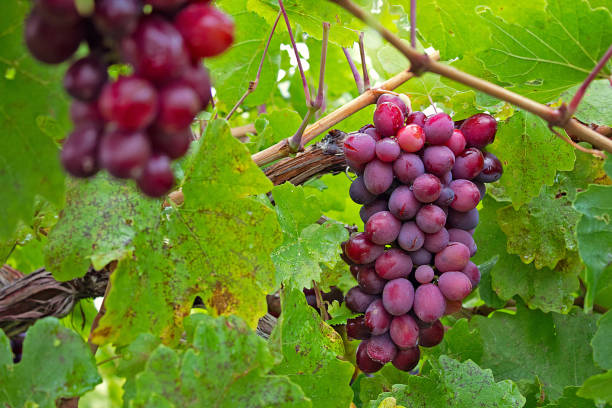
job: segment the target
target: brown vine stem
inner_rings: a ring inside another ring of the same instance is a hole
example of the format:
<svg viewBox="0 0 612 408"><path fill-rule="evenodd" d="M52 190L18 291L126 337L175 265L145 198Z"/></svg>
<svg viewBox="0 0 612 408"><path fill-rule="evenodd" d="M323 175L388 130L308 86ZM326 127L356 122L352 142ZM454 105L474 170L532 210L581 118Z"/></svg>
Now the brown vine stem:
<svg viewBox="0 0 612 408"><path fill-rule="evenodd" d="M417 74L427 71L440 75L510 103L524 110L532 113L540 117L554 126L562 127L570 134L582 141L588 142L595 147L612 153L612 141L580 123L574 119L570 119L559 111L508 90L504 88L449 66L433 60L406 44L397 36L387 29L371 15L349 0L328 0L337 4L373 28L385 39L403 54L411 63L411 70Z"/></svg>

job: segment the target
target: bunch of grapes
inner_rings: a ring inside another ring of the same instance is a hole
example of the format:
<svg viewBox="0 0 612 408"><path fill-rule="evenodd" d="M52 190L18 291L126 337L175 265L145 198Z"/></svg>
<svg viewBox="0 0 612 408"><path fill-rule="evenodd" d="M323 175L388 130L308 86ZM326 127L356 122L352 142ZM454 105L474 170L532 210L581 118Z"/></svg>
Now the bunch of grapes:
<svg viewBox="0 0 612 408"><path fill-rule="evenodd" d="M61 157L64 168L74 177L90 177L102 167L115 177L134 179L145 194L154 197L163 196L175 183L170 161L186 154L193 136L189 125L197 113L207 106L211 97L210 78L200 59L219 55L232 44L234 27L232 20L206 1L184 0L143 0L106 0L96 0L93 13L86 17L79 14L73 0L37 0L25 23L25 42L31 54L42 63L57 64L70 59L83 41L88 44L89 55L72 62L65 75L63 84L66 91L74 100L69 111L75 128L64 142ZM109 82L108 67L117 60L133 67L133 73Z"/></svg>
<svg viewBox="0 0 612 408"><path fill-rule="evenodd" d="M409 371L419 363L420 347L433 347L442 341L445 329L439 319L460 309L463 300L480 282L480 270L470 259L477 250L472 234L478 222L477 205L486 192L485 184L498 180L502 174L502 165L496 156L482 149L494 140L498 124L489 114L478 114L456 124L445 112L426 117L422 112L410 112L409 100L395 95L385 94L378 99L372 125L366 125L357 132L349 134L344 141L344 154L349 165L358 176L352 183L349 193L353 201L363 205L359 213L365 225L364 232L354 234L343 245L343 256L359 284L347 292L345 299L348 309L364 315L348 320L346 328L349 337L362 340L357 351L356 362L363 372L373 373L389 362L401 370Z"/></svg>

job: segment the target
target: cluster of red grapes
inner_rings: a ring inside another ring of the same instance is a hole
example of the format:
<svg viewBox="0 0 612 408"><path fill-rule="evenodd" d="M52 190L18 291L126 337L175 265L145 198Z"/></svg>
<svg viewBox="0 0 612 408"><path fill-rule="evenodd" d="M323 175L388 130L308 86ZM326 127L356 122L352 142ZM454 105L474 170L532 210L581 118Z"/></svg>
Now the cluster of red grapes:
<svg viewBox="0 0 612 408"><path fill-rule="evenodd" d="M401 370L409 371L417 365L420 357L420 347L433 347L442 341L445 329L439 319L460 309L463 300L480 282L480 270L470 259L477 250L472 234L478 222L477 205L486 192L484 183L497 181L502 176L502 165L494 155L481 149L494 140L498 123L488 114L478 114L456 124L445 112L426 117L422 112L410 112L409 101L396 95L384 94L378 99L372 125L365 126L357 132L349 134L344 141L344 154L349 165L358 176L352 183L349 193L353 201L363 205L359 213L365 225L365 232L354 234L343 245L343 255L358 283L344 296L348 308L363 315L348 321L346 328L349 337L362 340L357 351L356 362L363 372L373 373L389 362Z"/></svg>
<svg viewBox="0 0 612 408"><path fill-rule="evenodd" d="M189 125L197 113L207 106L211 97L210 79L207 71L201 63L201 58L218 55L230 46L233 40L233 21L206 1L184 0L143 0L108 0L96 0L93 13L86 17L80 15L73 0L37 0L25 23L25 41L31 54L42 63L55 64L68 60L85 40L90 54L73 62L66 72L63 84L67 93L74 99L70 111L75 128L64 142L61 157L64 168L74 177L90 177L102 167L115 177L134 179L145 194L154 197L163 196L175 183L170 161L186 154L193 136ZM133 67L133 74L109 82L108 67L118 60Z"/></svg>

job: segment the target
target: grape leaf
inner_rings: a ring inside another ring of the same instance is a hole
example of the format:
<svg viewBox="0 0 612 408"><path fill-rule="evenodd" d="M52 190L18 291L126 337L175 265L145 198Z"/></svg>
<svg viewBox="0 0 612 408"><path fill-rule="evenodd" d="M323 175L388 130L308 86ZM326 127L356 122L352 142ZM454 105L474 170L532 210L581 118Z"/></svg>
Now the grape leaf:
<svg viewBox="0 0 612 408"><path fill-rule="evenodd" d="M478 293L480 298L488 305L494 308L501 308L505 305L505 301L499 298L499 297L494 291L492 285L491 269L495 266L500 256L496 255L489 260L478 265L478 267L481 273L481 279L478 285Z"/></svg>
<svg viewBox="0 0 612 408"><path fill-rule="evenodd" d="M346 408L352 400L354 394L349 384L354 370L353 365L337 358L344 355L344 349L341 337L330 326L323 322L317 312L307 304L306 300L301 290L288 289L281 299L282 309L281 316L271 338L272 342L279 344L284 360L273 369L275 374L286 375L293 382L299 385L307 396L311 399L315 407L330 407Z"/></svg>
<svg viewBox="0 0 612 408"><path fill-rule="evenodd" d="M132 258L122 260L111 276L111 289L106 302L107 311L93 335L95 342L130 343L140 332L150 332L161 336L165 343L173 344L179 341L183 317L189 314L195 295L200 296L211 313L240 315L253 327L266 309L265 294L273 289L273 266L269 255L281 237L274 211L249 196L270 191L272 184L252 161L246 147L232 137L226 121L218 120L209 123L200 145L187 165L183 190L185 201L181 207L167 212L157 226L139 232L133 240L134 252Z"/></svg>
<svg viewBox="0 0 612 408"><path fill-rule="evenodd" d="M595 375L587 379L575 395L585 398L593 399L598 401L602 400L608 403L612 404L612 371L607 371L606 373Z"/></svg>
<svg viewBox="0 0 612 408"><path fill-rule="evenodd" d="M187 327L192 326L187 339L188 345L184 351L179 351L160 345L153 349L154 343L149 339L141 343L139 347L131 349L140 352L134 362L128 367L124 367L124 373L139 373L128 378L126 388L131 391L124 395L125 406L136 407L162 406L167 407L205 406L278 407L310 407L311 405L298 386L290 382L287 377L267 374L273 363L273 359L264 340L255 335L243 321L233 316L216 318L197 313L184 323Z"/></svg>
<svg viewBox="0 0 612 408"><path fill-rule="evenodd" d="M591 341L591 344L593 348L593 354L595 363L601 367L608 370L612 369L612 344L609 339L612 338L612 312L609 311L600 317L597 323L598 327L597 331Z"/></svg>
<svg viewBox="0 0 612 408"><path fill-rule="evenodd" d="M0 331L0 400L0 405L8 407L19 407L32 406L54 408L57 398L79 396L92 389L101 381L94 358L88 346L77 333L62 326L57 318L47 317L37 321L28 331L23 346L23 357L19 364L13 365L11 349L4 332Z"/></svg>
<svg viewBox="0 0 612 408"><path fill-rule="evenodd" d="M476 329L469 327L469 321L463 317L457 321L452 327L445 332L442 343L434 348L421 348L423 353L437 358L442 355L446 355L457 360L462 361L471 360L477 362L481 361L483 353L483 339L479 337Z"/></svg>
<svg viewBox="0 0 612 408"><path fill-rule="evenodd" d="M396 368L391 364L385 364L381 370L367 377L365 376L361 379L360 384L359 397L360 401L366 404L370 401L376 400L381 392L391 390L394 384L405 384L409 383L413 375L409 372L401 371Z"/></svg>
<svg viewBox="0 0 612 408"><path fill-rule="evenodd" d="M113 260L122 259L134 249L132 241L138 229L149 228L155 224L159 215L160 201L147 199L129 182L116 180L105 174L100 174L94 178L86 180L72 180L68 182L65 207L58 222L48 235L48 240L45 250L45 264L47 269L53 273L55 278L62 281L82 277L91 263L95 269L100 269Z"/></svg>
<svg viewBox="0 0 612 408"><path fill-rule="evenodd" d="M360 316L363 313L355 313L347 307L344 301L341 305L338 301L334 300L328 307L328 312L331 318L331 319L326 321L327 324L332 325L346 324L347 320L353 318Z"/></svg>
<svg viewBox="0 0 612 408"><path fill-rule="evenodd" d="M302 121L302 119L297 112L289 109L281 109L260 115L255 122L255 127L258 135L254 138L255 142L250 146L251 152L257 152L262 150L285 138L292 136L299 127Z"/></svg>
<svg viewBox="0 0 612 408"><path fill-rule="evenodd" d="M0 7L0 26L3 27L0 36L0 48L2 52L0 59L0 132L3 136L0 140L0 188L2 205L0 209L0 240L8 239L14 231L19 220L30 223L37 196L42 196L58 207L63 203L64 177L58 158L58 148L53 141L63 138L68 131L67 110L67 100L61 88L63 67L49 67L36 62L28 55L23 43L23 21L32 4L28 1L19 0L8 3L4 1Z"/></svg>
<svg viewBox="0 0 612 408"><path fill-rule="evenodd" d="M612 126L612 107L609 102L612 92L612 88L609 81L605 79L601 79L592 81L587 89L574 115L577 118L581 121L588 124L594 123L600 125ZM561 95L563 100L568 103L582 84L578 84L567 90Z"/></svg>
<svg viewBox="0 0 612 408"><path fill-rule="evenodd" d="M566 387L563 392L562 397L554 403L546 405L545 408L593 408L593 402L586 399L580 397L576 395L580 387Z"/></svg>

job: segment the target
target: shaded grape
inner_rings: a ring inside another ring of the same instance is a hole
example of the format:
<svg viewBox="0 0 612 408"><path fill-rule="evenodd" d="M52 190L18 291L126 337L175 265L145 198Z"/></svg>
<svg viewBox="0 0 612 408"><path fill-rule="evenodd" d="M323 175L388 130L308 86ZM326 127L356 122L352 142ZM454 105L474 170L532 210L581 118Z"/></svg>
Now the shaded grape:
<svg viewBox="0 0 612 408"><path fill-rule="evenodd" d="M437 270L441 272L456 271L461 271L468 263L470 256L469 250L467 246L458 242L450 242L444 249L436 254L435 259L435 266Z"/></svg>
<svg viewBox="0 0 612 408"><path fill-rule="evenodd" d="M375 152L376 142L371 136L364 133L352 133L346 137L343 143L343 149L346 159L358 164L361 164L369 162L375 157Z"/></svg>
<svg viewBox="0 0 612 408"><path fill-rule="evenodd" d="M42 62L49 64L58 64L70 58L78 48L80 43L84 38L84 29L82 24L78 24L65 26L58 26L52 25L42 19L39 13L34 11L25 19L24 30L24 34L26 46L33 57Z"/></svg>
<svg viewBox="0 0 612 408"><path fill-rule="evenodd" d="M365 373L373 373L379 371L384 365L373 360L368 356L367 351L368 340L363 340L359 345L357 349L356 356L356 362L359 369Z"/></svg>
<svg viewBox="0 0 612 408"><path fill-rule="evenodd" d="M348 291L345 297L345 301L348 308L352 311L356 313L364 313L368 307L377 297L366 293L362 291L360 287L356 286Z"/></svg>
<svg viewBox="0 0 612 408"><path fill-rule="evenodd" d="M365 225L365 232L368 238L375 244L384 245L395 241L399 233L402 223L389 212L387 211L381 211L371 216Z"/></svg>
<svg viewBox="0 0 612 408"><path fill-rule="evenodd" d="M346 325L346 332L348 337L353 339L364 340L370 338L371 334L368 328L365 323L365 316L359 316L359 317L348 319Z"/></svg>
<svg viewBox="0 0 612 408"><path fill-rule="evenodd" d="M279 318L282 310L281 305L280 297L278 293L274 293L276 294L267 294L266 296L267 308L267 312L271 315L277 318Z"/></svg>
<svg viewBox="0 0 612 408"><path fill-rule="evenodd" d="M434 233L429 234L425 234L425 239L424 243L423 248L430 252L435 253L439 252L446 247L449 242L450 238L450 233L443 227L438 231Z"/></svg>
<svg viewBox="0 0 612 408"><path fill-rule="evenodd" d="M74 62L65 73L63 81L63 85L68 94L74 98L83 101L91 101L97 98L102 88L108 79L107 68L105 64L95 56L90 56L82 58Z"/></svg>
<svg viewBox="0 0 612 408"><path fill-rule="evenodd" d="M191 143L194 138L191 128L187 127L182 130L177 132L165 132L157 128L150 129L149 136L154 151L158 153L162 153L173 159L181 158L188 150Z"/></svg>
<svg viewBox="0 0 612 408"><path fill-rule="evenodd" d="M406 125L413 124L417 125L421 127L424 127L427 117L424 113L419 111L417 111L410 113L406 118Z"/></svg>
<svg viewBox="0 0 612 408"><path fill-rule="evenodd" d="M419 176L425 173L423 161L421 159L418 155L411 153L403 153L393 162L393 170L396 177L404 184L410 184Z"/></svg>
<svg viewBox="0 0 612 408"><path fill-rule="evenodd" d="M369 192L366 187L363 181L363 177L360 176L353 180L349 189L349 196L355 203L360 204L366 204L370 203L375 200L377 196Z"/></svg>
<svg viewBox="0 0 612 408"><path fill-rule="evenodd" d="M449 238L450 242L459 242L465 245L469 250L470 258L477 252L477 247L475 242L471 234L464 230L456 228L452 228L448 230Z"/></svg>
<svg viewBox="0 0 612 408"><path fill-rule="evenodd" d="M347 256L356 263L361 264L367 264L373 262L381 255L384 250L384 247L373 243L368 239L366 233L359 233L352 236L348 241L345 247L345 251Z"/></svg>
<svg viewBox="0 0 612 408"><path fill-rule="evenodd" d="M453 190L449 187L444 186L441 190L438 199L434 201L434 205L435 204L442 207L446 207L450 205L453 201L455 197L455 194Z"/></svg>
<svg viewBox="0 0 612 408"><path fill-rule="evenodd" d="M92 125L101 129L105 123L99 111L97 102L92 102L88 103L77 100L73 100L70 106L70 117L73 123L77 127L84 125Z"/></svg>
<svg viewBox="0 0 612 408"><path fill-rule="evenodd" d="M208 71L203 64L197 63L186 68L181 79L181 80L189 85L199 96L202 109L206 108L212 98L211 91L211 83Z"/></svg>
<svg viewBox="0 0 612 408"><path fill-rule="evenodd" d="M426 171L440 177L451 170L455 162L455 157L452 151L447 146L431 146L426 148L423 154L423 160Z"/></svg>
<svg viewBox="0 0 612 408"><path fill-rule="evenodd" d="M183 131L192 122L195 116L200 110L201 106L199 96L192 88L182 81L176 81L165 86L159 89L159 111L155 123L156 127L167 133Z"/></svg>
<svg viewBox="0 0 612 408"><path fill-rule="evenodd" d="M382 94L377 100L377 106L383 103L390 103L396 105L400 110L405 117L409 112L409 108L404 101L399 95L387 94Z"/></svg>
<svg viewBox="0 0 612 408"><path fill-rule="evenodd" d="M360 269L357 275L357 281L363 293L374 295L382 293L384 288L387 281L381 278L376 272L374 267L369 267Z"/></svg>
<svg viewBox="0 0 612 408"><path fill-rule="evenodd" d="M445 298L456 301L464 299L472 290L472 286L470 280L464 273L456 271L450 271L442 274L438 279L438 287L444 296Z"/></svg>
<svg viewBox="0 0 612 408"><path fill-rule="evenodd" d="M421 328L419 334L419 345L423 347L433 347L439 344L442 340L444 336L444 327L440 321L436 320L433 325L427 328Z"/></svg>
<svg viewBox="0 0 612 408"><path fill-rule="evenodd" d="M462 307L462 301L460 300L451 300L445 297L446 307L444 315L451 315L460 311Z"/></svg>
<svg viewBox="0 0 612 408"><path fill-rule="evenodd" d="M160 197L168 193L174 185L174 176L171 167L171 161L169 157L159 154L157 154L150 157L137 181L138 187L147 195L151 197Z"/></svg>
<svg viewBox="0 0 612 408"><path fill-rule="evenodd" d="M389 328L392 317L385 309L381 299L376 299L368 306L365 312L365 322L367 326L370 330L373 335L379 335L387 332Z"/></svg>
<svg viewBox="0 0 612 408"><path fill-rule="evenodd" d="M417 346L419 334L419 328L413 317L407 314L394 317L390 325L389 334L394 343L401 349L412 348Z"/></svg>
<svg viewBox="0 0 612 408"><path fill-rule="evenodd" d="M477 186L469 180L461 179L458 180L454 180L449 184L454 193L454 198L451 204L451 208L458 211L465 212L475 209L480 200L481 196Z"/></svg>
<svg viewBox="0 0 612 408"><path fill-rule="evenodd" d="M480 195L480 202L483 198L484 199L486 192L486 184L483 183L475 180L473 180L474 185L476 185Z"/></svg>
<svg viewBox="0 0 612 408"><path fill-rule="evenodd" d="M467 212L463 212L457 211L451 208L447 216L447 226L453 228L457 228L465 230L470 230L474 228L478 225L479 218L479 214L477 209L473 209Z"/></svg>
<svg viewBox="0 0 612 408"><path fill-rule="evenodd" d="M376 195L384 193L393 183L393 169L391 164L382 162L381 160L374 159L366 165L363 176L364 182L366 187L371 193Z"/></svg>
<svg viewBox="0 0 612 408"><path fill-rule="evenodd" d="M401 248L407 251L416 251L422 247L425 239L424 234L418 227L415 222L411 221L403 224L400 230L397 240Z"/></svg>
<svg viewBox="0 0 612 408"><path fill-rule="evenodd" d="M503 173L503 167L501 163L497 157L493 154L489 152L484 152L484 161L483 168L479 175L474 180L484 183L491 183L496 181L500 179Z"/></svg>
<svg viewBox="0 0 612 408"><path fill-rule="evenodd" d="M432 258L432 254L424 248L420 248L420 249L410 253L410 256L414 265L416 266L421 265L425 265L430 263Z"/></svg>
<svg viewBox="0 0 612 408"><path fill-rule="evenodd" d="M128 132L117 130L106 133L103 137L100 144L98 157L100 166L106 169L109 173L118 178L133 178L135 179L139 177L148 161L151 154L151 149L149 141L142 132Z"/></svg>
<svg viewBox="0 0 612 408"><path fill-rule="evenodd" d="M455 158L455 163L452 170L453 179L472 179L478 175L483 168L484 163L484 159L481 151L475 148L468 148Z"/></svg>
<svg viewBox="0 0 612 408"><path fill-rule="evenodd" d="M417 366L420 359L420 351L419 347L414 347L398 351L395 357L392 361L393 366L400 370L405 371L410 371Z"/></svg>
<svg viewBox="0 0 612 408"><path fill-rule="evenodd" d="M401 151L400 146L394 138L385 138L376 142L375 152L378 159L384 162L392 162L396 160L399 156Z"/></svg>
<svg viewBox="0 0 612 408"><path fill-rule="evenodd" d="M36 0L36 8L42 19L49 24L58 27L71 26L79 22L81 18L75 6L75 0Z"/></svg>
<svg viewBox="0 0 612 408"><path fill-rule="evenodd" d="M462 271L468 278L471 282L472 288L475 288L479 283L481 278L481 274L477 265L471 261L468 261L467 265L465 267Z"/></svg>
<svg viewBox="0 0 612 408"><path fill-rule="evenodd" d="M466 141L464 136L462 132L458 129L454 129L452 134L450 138L443 144L447 147L452 151L455 156L460 155L465 149L466 145Z"/></svg>
<svg viewBox="0 0 612 408"><path fill-rule="evenodd" d="M391 339L388 333L385 333L381 335L372 336L369 340L367 346L367 353L369 357L373 360L382 364L385 364L391 361L395 356L397 352L397 348Z"/></svg>
<svg viewBox="0 0 612 408"><path fill-rule="evenodd" d="M387 201L383 199L377 199L372 202L361 207L360 212L359 212L361 220L365 223L369 220L370 217L378 212L388 210Z"/></svg>
<svg viewBox="0 0 612 408"><path fill-rule="evenodd" d="M381 255L377 259L375 263L375 269L379 276L384 279L389 280L408 277L412 269L413 265L410 256L400 249L396 248L392 248L387 250Z"/></svg>
<svg viewBox="0 0 612 408"><path fill-rule="evenodd" d="M62 146L61 157L62 164L68 173L76 177L88 177L93 175L98 172L97 157L97 153L99 141L99 130L94 126L88 126L84 125L72 131Z"/></svg>
<svg viewBox="0 0 612 408"><path fill-rule="evenodd" d="M118 38L131 34L136 29L140 17L142 13L142 3L138 0L96 0L94 13L92 17L96 29L108 36Z"/></svg>

